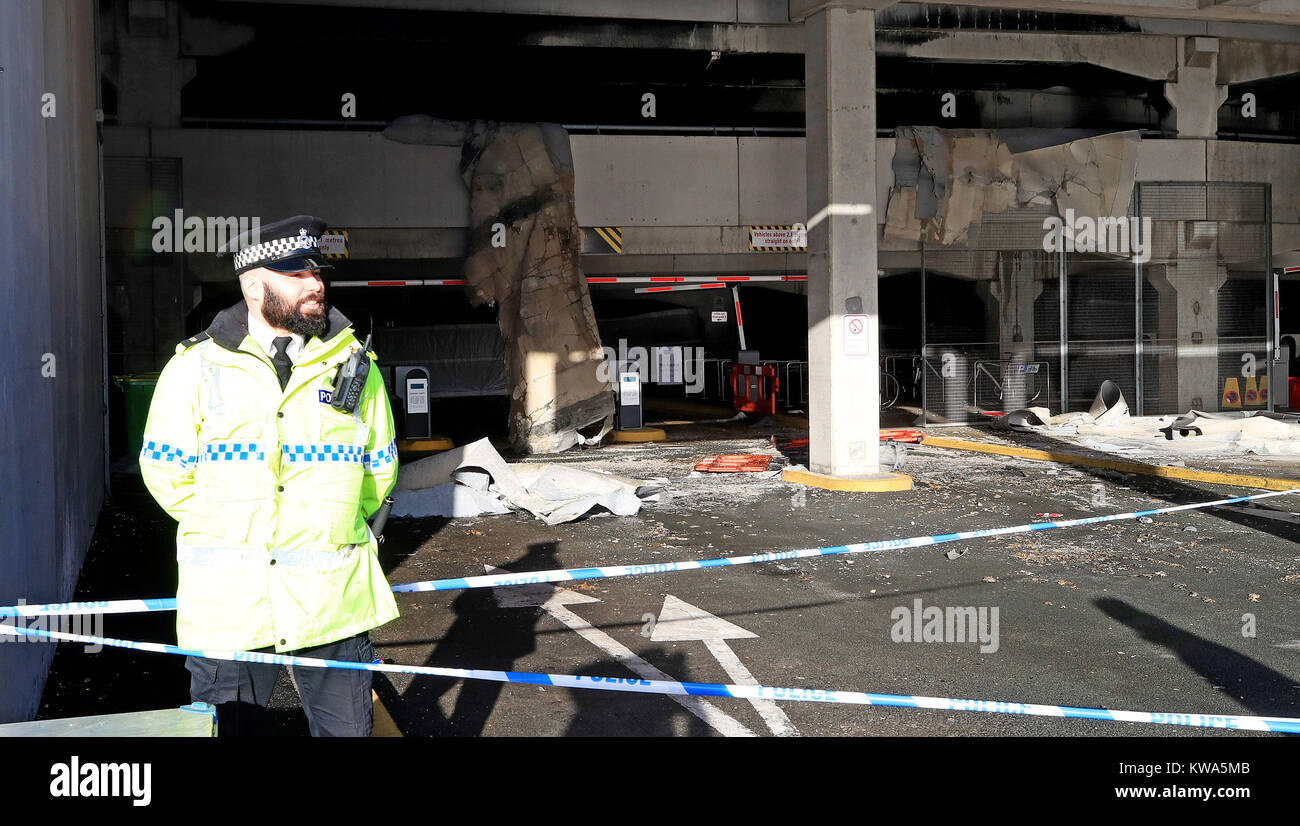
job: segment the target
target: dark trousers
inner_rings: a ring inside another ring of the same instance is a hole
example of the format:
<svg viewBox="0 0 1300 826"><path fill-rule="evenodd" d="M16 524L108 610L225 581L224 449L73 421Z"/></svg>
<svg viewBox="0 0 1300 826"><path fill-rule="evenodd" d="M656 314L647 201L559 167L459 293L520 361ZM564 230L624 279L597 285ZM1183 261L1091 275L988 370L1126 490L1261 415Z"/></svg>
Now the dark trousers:
<svg viewBox="0 0 1300 826"><path fill-rule="evenodd" d="M191 701L211 703L217 708L219 736L255 736L281 668L279 664L236 662L187 656L186 667L191 676ZM300 666L291 668L291 674L309 723L312 737L329 736L369 737L373 723L371 671ZM374 652L367 633L363 633L337 642L291 652L294 656L368 663L374 660ZM271 653L273 647L257 651Z"/></svg>

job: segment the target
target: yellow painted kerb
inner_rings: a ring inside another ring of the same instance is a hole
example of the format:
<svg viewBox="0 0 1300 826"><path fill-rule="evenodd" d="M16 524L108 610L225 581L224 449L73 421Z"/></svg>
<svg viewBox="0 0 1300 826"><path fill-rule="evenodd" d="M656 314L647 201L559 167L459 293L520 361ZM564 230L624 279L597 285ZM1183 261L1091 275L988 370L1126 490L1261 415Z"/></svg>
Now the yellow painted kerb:
<svg viewBox="0 0 1300 826"><path fill-rule="evenodd" d="M1143 464L1068 453L925 435L922 445L990 454L1108 469L1128 473L1230 486L1271 490L1289 490L1300 487L1300 481L1241 474L1229 474L1172 466Z"/></svg>
<svg viewBox="0 0 1300 826"><path fill-rule="evenodd" d="M891 492L912 490L912 479L904 474L892 473L882 473L869 477L840 477L793 469L787 469L782 472L782 479L785 481L828 490L858 492Z"/></svg>

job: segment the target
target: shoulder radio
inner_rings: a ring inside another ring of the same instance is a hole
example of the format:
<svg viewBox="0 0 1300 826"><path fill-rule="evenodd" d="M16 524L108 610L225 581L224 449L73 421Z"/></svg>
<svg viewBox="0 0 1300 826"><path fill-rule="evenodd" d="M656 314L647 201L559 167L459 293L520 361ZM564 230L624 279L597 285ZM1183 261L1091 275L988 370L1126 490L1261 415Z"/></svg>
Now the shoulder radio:
<svg viewBox="0 0 1300 826"><path fill-rule="evenodd" d="M372 336L368 334L367 338L359 350L352 352L344 363L340 365L334 379L330 404L334 408L345 413L353 413L356 409L366 382L371 365L368 353Z"/></svg>

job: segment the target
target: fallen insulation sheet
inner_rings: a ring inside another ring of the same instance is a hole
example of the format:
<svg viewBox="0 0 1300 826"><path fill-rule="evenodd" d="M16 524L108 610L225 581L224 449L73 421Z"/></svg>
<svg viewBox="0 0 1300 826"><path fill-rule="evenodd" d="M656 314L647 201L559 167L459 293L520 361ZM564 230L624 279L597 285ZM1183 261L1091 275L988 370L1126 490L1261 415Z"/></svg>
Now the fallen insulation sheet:
<svg viewBox="0 0 1300 826"><path fill-rule="evenodd" d="M640 481L597 471L590 471L552 463L507 463L486 438L401 467L394 491L393 517L468 517L525 510L549 525L572 521L588 514L635 515L645 501L656 501L662 486L658 481Z"/></svg>

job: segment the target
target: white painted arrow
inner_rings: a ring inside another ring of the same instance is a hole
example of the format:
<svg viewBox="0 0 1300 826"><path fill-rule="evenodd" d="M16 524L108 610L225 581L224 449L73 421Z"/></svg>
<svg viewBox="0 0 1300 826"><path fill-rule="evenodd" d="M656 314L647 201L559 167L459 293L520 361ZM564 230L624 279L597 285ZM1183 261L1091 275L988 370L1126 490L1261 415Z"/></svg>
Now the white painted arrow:
<svg viewBox="0 0 1300 826"><path fill-rule="evenodd" d="M565 605L600 602L597 598L545 583L530 585L493 588L492 593L499 607L540 607L579 635L643 679L679 682L675 678L661 671L571 610ZM735 719L707 701L695 696L666 695L725 736L755 737L755 733ZM487 573L508 573L504 570L485 565Z"/></svg>
<svg viewBox="0 0 1300 826"><path fill-rule="evenodd" d="M652 641L703 641L711 654L717 659L733 684L759 686L758 682L729 647L724 640L756 638L755 634L687 603L671 595L667 595L650 637ZM749 699L775 736L797 736L799 733L779 706L773 700Z"/></svg>

